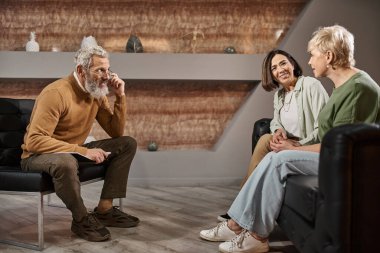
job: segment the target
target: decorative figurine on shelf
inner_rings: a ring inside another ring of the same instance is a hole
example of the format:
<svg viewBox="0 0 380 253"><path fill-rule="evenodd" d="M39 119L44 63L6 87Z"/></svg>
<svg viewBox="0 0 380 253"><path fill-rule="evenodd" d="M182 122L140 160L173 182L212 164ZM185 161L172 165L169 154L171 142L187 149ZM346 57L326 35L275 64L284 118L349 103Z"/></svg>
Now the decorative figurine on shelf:
<svg viewBox="0 0 380 253"><path fill-rule="evenodd" d="M94 47L98 46L98 44L96 40L93 36L84 36L82 41L81 43L81 47L82 49L86 47Z"/></svg>
<svg viewBox="0 0 380 253"><path fill-rule="evenodd" d="M35 32L31 32L30 35L30 41L27 42L26 47L26 51L29 52L38 52L39 50L39 44L35 41L36 37Z"/></svg>
<svg viewBox="0 0 380 253"><path fill-rule="evenodd" d="M193 32L186 34L183 36L181 37L183 38L189 35L192 35L191 45L191 49L192 53L196 53L196 50L198 42L197 39L199 35L204 39L205 39L205 36L201 29L200 31L198 24L194 29Z"/></svg>
<svg viewBox="0 0 380 253"><path fill-rule="evenodd" d="M232 46L228 46L230 47L226 47L224 50L224 53L229 54L236 54L237 53L236 49Z"/></svg>
<svg viewBox="0 0 380 253"><path fill-rule="evenodd" d="M143 46L140 40L136 35L132 34L129 38L126 45L126 52L129 53L143 53Z"/></svg>
<svg viewBox="0 0 380 253"><path fill-rule="evenodd" d="M156 151L158 150L158 146L156 142L154 141L150 141L147 147L148 151Z"/></svg>

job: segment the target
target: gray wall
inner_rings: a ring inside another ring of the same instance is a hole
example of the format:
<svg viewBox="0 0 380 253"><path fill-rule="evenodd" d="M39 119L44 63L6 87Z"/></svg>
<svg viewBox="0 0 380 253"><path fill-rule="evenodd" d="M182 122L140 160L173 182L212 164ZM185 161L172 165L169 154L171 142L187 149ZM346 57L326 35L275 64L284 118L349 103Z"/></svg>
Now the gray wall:
<svg viewBox="0 0 380 253"><path fill-rule="evenodd" d="M259 86L247 99L245 103L234 117L226 131L213 151L174 151L156 152L138 151L130 173L130 185L183 185L238 184L246 171L250 156L250 138L254 121L262 117L272 117L272 101L273 93L267 93ZM339 24L346 27L355 35L357 67L366 71L380 84L380 74L377 70L380 57L377 44L380 38L380 30L377 25L379 20L380 1L376 0L315 0L310 2L298 20L292 27L281 47L293 54L304 68L306 75L313 75L307 65L308 57L306 51L307 43L311 36L312 32L320 26ZM331 84L326 80L322 80L328 90L331 91Z"/></svg>
<svg viewBox="0 0 380 253"><path fill-rule="evenodd" d="M341 25L348 29L355 36L355 51L356 67L365 71L371 75L374 80L380 83L380 73L378 65L378 61L380 57L379 40L380 42L380 30L378 25L380 22L379 13L380 15L380 1L376 0L312 0L308 5L300 17L298 22L293 25L291 31L285 39L281 47L293 55L304 69L304 75L312 75L312 71L307 65L309 58L307 51L307 44L312 34L318 27L325 26L330 26L336 24ZM331 93L332 87L332 83L326 78L321 80L327 90Z"/></svg>

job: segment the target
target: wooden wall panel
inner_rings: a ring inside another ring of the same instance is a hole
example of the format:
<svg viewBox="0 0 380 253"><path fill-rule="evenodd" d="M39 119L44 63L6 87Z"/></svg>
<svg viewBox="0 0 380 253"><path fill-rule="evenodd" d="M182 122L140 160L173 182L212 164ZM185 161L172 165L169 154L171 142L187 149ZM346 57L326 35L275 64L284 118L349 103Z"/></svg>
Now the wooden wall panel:
<svg viewBox="0 0 380 253"><path fill-rule="evenodd" d="M97 38L98 42L111 52L124 52L126 43L131 32L139 36L146 52L203 53L222 53L225 47L234 46L239 53L248 54L264 53L276 47L281 39L307 2L307 0L187 0L183 1L165 0L100 0L1 0L0 5L0 17L1 21L0 30L0 50L24 50L30 32L35 30L41 51L76 51L79 47L83 37L91 35Z"/></svg>
<svg viewBox="0 0 380 253"><path fill-rule="evenodd" d="M308 0L186 0L180 1L166 0L2 0L0 3L0 50L23 51L31 31L35 30L41 51L75 51L79 48L83 37L91 35L110 52L124 52L126 43L130 34L136 34L142 41L145 52L156 53L222 53L227 46L234 46L238 53L247 54L265 53L277 46ZM128 83L128 119L125 133L137 138L140 148L145 148L149 140L155 140L162 149L212 148L239 107L255 85L251 83L191 81L134 81ZM35 98L41 90L51 80L0 80L0 97ZM106 138L105 134L95 123L92 133L96 138Z"/></svg>
<svg viewBox="0 0 380 253"><path fill-rule="evenodd" d="M129 81L126 88L127 104L127 122L124 134L135 137L141 149L145 149L151 139L157 142L160 150L187 149L212 149L235 113L255 85L251 83L234 83L228 82L184 81L180 82L174 81ZM20 80L8 81L0 80L0 97L27 98L35 98L50 81L24 81ZM91 133L96 139L109 138L96 122ZM111 105L114 99L111 97Z"/></svg>

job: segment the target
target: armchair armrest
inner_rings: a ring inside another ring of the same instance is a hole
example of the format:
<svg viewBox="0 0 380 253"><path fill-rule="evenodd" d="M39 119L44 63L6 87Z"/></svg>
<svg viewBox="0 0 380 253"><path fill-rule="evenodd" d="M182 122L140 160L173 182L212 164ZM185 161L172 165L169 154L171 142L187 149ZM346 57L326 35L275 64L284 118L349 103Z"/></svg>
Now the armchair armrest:
<svg viewBox="0 0 380 253"><path fill-rule="evenodd" d="M316 217L314 243L319 252L370 252L374 242L378 239L380 204L377 197L380 192L380 124L366 124L362 123L339 126L329 131L322 141L319 169L319 206Z"/></svg>
<svg viewBox="0 0 380 253"><path fill-rule="evenodd" d="M253 152L255 147L257 143L257 142L261 136L267 133L270 133L270 123L272 119L268 118L263 118L261 119L256 121L253 128L252 139L252 154Z"/></svg>

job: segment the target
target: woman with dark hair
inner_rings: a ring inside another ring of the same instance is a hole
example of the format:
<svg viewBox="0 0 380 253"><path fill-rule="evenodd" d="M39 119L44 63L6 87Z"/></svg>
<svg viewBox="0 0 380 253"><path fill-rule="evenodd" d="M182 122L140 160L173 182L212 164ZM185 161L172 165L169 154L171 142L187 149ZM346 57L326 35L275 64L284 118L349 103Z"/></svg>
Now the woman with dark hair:
<svg viewBox="0 0 380 253"><path fill-rule="evenodd" d="M268 238L275 225L276 221L281 209L288 175L318 175L320 143L298 146L286 141L282 141L278 144L271 142L271 147L273 151L266 155L244 185L235 199L228 212L231 217L228 221L221 222L216 227L200 231L200 237L210 241L226 241L219 245L219 251L227 253L234 253L243 252L248 253L269 252ZM319 114L318 119L319 124L318 135L321 140L330 129L340 125L361 122L372 123L380 121L380 89L378 84L365 72L354 67L354 36L343 27L336 25L334 26L321 28L314 33L308 45L308 50L311 56L309 63L316 77L328 77L334 84L334 90L328 102ZM277 64L275 59L277 55L272 58L272 65L281 66L281 60ZM286 74L272 74L275 79L282 80L281 76Z"/></svg>
<svg viewBox="0 0 380 253"><path fill-rule="evenodd" d="M302 69L296 60L288 53L282 50L277 49L269 52L265 58L262 65L262 86L268 92L281 87L274 95L274 115L270 125L271 134L264 134L258 141L251 158L247 173L241 184L242 187L265 155L272 151L271 142L278 143L281 141L287 141L297 146L314 144L319 142L318 135L318 125L317 118L320 111L327 102L328 98L328 94L320 82L316 79L312 77L306 77L302 75ZM230 218L228 214L219 215L217 220L222 221Z"/></svg>
<svg viewBox="0 0 380 253"><path fill-rule="evenodd" d="M302 69L298 63L293 57L293 56L288 53L285 51L278 49L269 52L265 58L262 65L262 84L263 88L267 91L271 91L275 89L280 87L280 85L283 86L273 75L272 70L272 59L277 55L284 55L293 67L293 71L294 77L298 77L302 76L303 72Z"/></svg>
<svg viewBox="0 0 380 253"><path fill-rule="evenodd" d="M288 53L282 50L272 50L267 55L263 62L262 69L262 86L267 91L271 91L277 88L282 87L274 94L274 115L270 125L271 134L265 134L259 140L252 155L247 174L241 185L243 185L256 167L266 154L272 151L270 144L271 142L278 143L285 140L292 143L297 146L314 144L319 142L318 135L318 125L317 118L320 111L327 102L329 97L321 82L312 77L306 77L302 75L303 72L297 61Z"/></svg>

